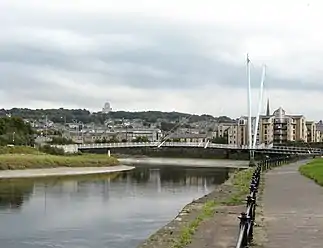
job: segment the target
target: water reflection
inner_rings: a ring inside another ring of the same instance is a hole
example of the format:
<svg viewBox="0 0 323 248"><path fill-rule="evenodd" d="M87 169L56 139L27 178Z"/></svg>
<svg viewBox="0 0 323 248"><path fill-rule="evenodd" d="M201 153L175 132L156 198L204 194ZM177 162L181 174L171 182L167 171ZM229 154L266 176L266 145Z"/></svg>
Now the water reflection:
<svg viewBox="0 0 323 248"><path fill-rule="evenodd" d="M64 178L13 180L0 180L0 245L7 248L52 247L91 247L128 248L135 247L152 233L172 219L185 204L209 192L215 185L223 182L228 176L230 169L226 168L208 168L162 167L138 166L135 170L125 173L117 173L104 175Z"/></svg>
<svg viewBox="0 0 323 248"><path fill-rule="evenodd" d="M11 180L1 181L0 179L0 209L20 209L25 201L28 201L33 191L33 186L34 186L33 182L23 181L9 181Z"/></svg>

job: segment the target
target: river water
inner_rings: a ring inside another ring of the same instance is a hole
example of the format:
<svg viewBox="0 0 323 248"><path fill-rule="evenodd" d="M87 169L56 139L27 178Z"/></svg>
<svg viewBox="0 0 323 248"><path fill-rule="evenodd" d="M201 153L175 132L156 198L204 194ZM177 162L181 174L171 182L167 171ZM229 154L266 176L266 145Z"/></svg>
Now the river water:
<svg viewBox="0 0 323 248"><path fill-rule="evenodd" d="M165 165L145 165L137 164L133 171L104 175L63 178L14 180L0 180L0 247L7 248L126 248L134 248L153 233L166 224L188 203L210 192L215 186L224 182L232 169L228 168L193 167Z"/></svg>

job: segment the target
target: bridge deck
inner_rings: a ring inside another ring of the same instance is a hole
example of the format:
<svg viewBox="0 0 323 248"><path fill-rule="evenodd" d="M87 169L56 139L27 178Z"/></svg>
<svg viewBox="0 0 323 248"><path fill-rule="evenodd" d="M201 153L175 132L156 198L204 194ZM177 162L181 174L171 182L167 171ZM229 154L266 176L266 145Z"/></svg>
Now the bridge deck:
<svg viewBox="0 0 323 248"><path fill-rule="evenodd" d="M249 150L249 147L245 145L225 144L220 144L210 143L204 144L200 142L164 142L160 148L165 147L180 147L203 148L223 149L244 150ZM159 147L159 142L127 142L125 143L115 143L83 144L77 145L79 149L88 149L109 148L124 148L147 147ZM278 146L260 144L255 147L255 151L266 151L271 150L269 151L288 152L295 152L308 153L309 150L312 153L321 153L322 149L318 148L302 147Z"/></svg>
<svg viewBox="0 0 323 248"><path fill-rule="evenodd" d="M248 151L249 147L244 145L226 144L216 144L207 142L206 144L195 142L165 142L161 146L159 142L127 142L123 143L122 142L118 143L110 143L88 144L62 145L54 145L57 147L62 148L67 152L77 152L78 150L89 149L109 149L132 148L150 148L161 149L165 147L182 148L208 149L217 149L232 150L236 151L239 150L243 150ZM286 154L297 154L302 155L312 153L310 154L321 155L323 150L319 148L301 147L277 146L261 144L255 147L255 152L267 153Z"/></svg>
<svg viewBox="0 0 323 248"><path fill-rule="evenodd" d="M299 174L298 168L303 162L299 162L277 168L271 171L266 174L264 197L264 211L268 242L263 246L266 248L280 248L285 247L302 248L306 247L317 248L321 248L323 243L323 189L311 180L306 178Z"/></svg>

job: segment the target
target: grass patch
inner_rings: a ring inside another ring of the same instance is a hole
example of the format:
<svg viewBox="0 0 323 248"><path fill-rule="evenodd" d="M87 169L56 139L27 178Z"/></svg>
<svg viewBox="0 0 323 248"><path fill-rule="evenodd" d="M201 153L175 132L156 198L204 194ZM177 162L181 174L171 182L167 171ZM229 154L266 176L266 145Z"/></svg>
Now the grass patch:
<svg viewBox="0 0 323 248"><path fill-rule="evenodd" d="M0 170L28 169L43 168L66 167L101 167L118 165L120 163L116 158L105 155L87 154L75 156L65 156L42 154L0 154Z"/></svg>
<svg viewBox="0 0 323 248"><path fill-rule="evenodd" d="M323 159L321 158L317 158L319 159L315 159L308 163L300 167L299 170L301 174L313 180L318 184L322 186L323 186Z"/></svg>
<svg viewBox="0 0 323 248"><path fill-rule="evenodd" d="M200 214L190 223L181 230L180 236L179 238L172 247L173 248L182 248L189 244L191 241L194 234L201 222L208 218L213 216L217 205L217 202L212 200L208 200L204 205Z"/></svg>
<svg viewBox="0 0 323 248"><path fill-rule="evenodd" d="M39 154L42 153L38 150L32 147L26 146L0 146L0 154Z"/></svg>
<svg viewBox="0 0 323 248"><path fill-rule="evenodd" d="M230 182L233 186L233 191L228 198L224 199L221 203L223 205L227 205L231 206L238 205L245 203L246 195L249 194L250 181L253 173L255 169L247 169L238 172L234 174L233 175Z"/></svg>
<svg viewBox="0 0 323 248"><path fill-rule="evenodd" d="M175 242L172 248L183 248L189 244L192 240L194 234L201 223L203 221L213 216L215 212L217 206L225 205L229 205L231 206L244 204L246 196L249 192L250 181L253 173L255 169L245 169L247 170L242 170L235 173L233 175L228 182L232 185L232 192L223 200L218 202L214 200L210 200L206 202L203 206L200 214L192 221L181 230L179 238Z"/></svg>
<svg viewBox="0 0 323 248"><path fill-rule="evenodd" d="M53 155L42 152L37 149L32 147L22 146L0 146L0 170L30 169L43 168L66 167L102 167L118 165L119 161L113 157L109 157L104 154L80 154Z"/></svg>

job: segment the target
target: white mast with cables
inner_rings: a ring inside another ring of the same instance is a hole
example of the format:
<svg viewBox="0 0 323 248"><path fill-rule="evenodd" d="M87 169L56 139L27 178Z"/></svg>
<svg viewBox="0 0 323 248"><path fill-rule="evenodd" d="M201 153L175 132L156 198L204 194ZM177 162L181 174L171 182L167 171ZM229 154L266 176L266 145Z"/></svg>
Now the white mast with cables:
<svg viewBox="0 0 323 248"><path fill-rule="evenodd" d="M249 54L247 54L247 70L248 90L248 145L250 160L250 166L254 166L254 152L256 148L256 143L258 131L259 121L260 117L261 107L263 95L263 88L266 75L266 67L264 64L263 68L261 81L260 86L260 92L258 106L258 112L256 117L255 124L253 132L254 134L252 138L252 106L251 85L251 73L250 66L251 60L250 62Z"/></svg>
<svg viewBox="0 0 323 248"><path fill-rule="evenodd" d="M262 104L263 98L263 91L264 83L266 75L266 67L264 64L263 68L261 82L260 86L260 90L258 106L258 112L256 118L255 126L254 131L254 136L252 149L255 150L256 148L256 142L257 138L259 121Z"/></svg>
<svg viewBox="0 0 323 248"><path fill-rule="evenodd" d="M249 54L247 54L247 71L248 89L248 123L247 121L248 127L248 145L250 157L250 160L253 159L252 146L252 134L251 129L252 131L251 124L251 114L252 116L251 110L252 112L251 106L252 102L251 101L251 82L250 67L250 63Z"/></svg>

